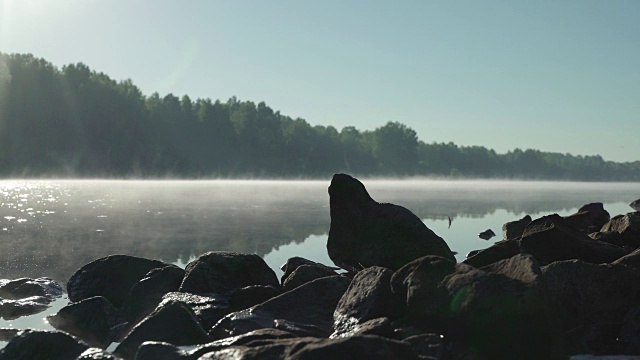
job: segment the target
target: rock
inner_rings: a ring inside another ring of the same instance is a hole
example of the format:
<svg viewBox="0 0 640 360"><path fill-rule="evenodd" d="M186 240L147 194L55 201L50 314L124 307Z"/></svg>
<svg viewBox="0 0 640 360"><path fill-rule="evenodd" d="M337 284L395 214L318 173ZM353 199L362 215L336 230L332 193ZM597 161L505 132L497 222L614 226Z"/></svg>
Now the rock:
<svg viewBox="0 0 640 360"><path fill-rule="evenodd" d="M10 328L0 328L0 341L8 342L9 341L20 331L18 329Z"/></svg>
<svg viewBox="0 0 640 360"><path fill-rule="evenodd" d="M120 359L111 354L99 348L89 348L79 355L75 360L117 360Z"/></svg>
<svg viewBox="0 0 640 360"><path fill-rule="evenodd" d="M0 316L6 320L11 320L19 318L19 317L31 315L39 313L45 310L49 307L49 299L41 296L36 296L17 300L0 300Z"/></svg>
<svg viewBox="0 0 640 360"><path fill-rule="evenodd" d="M51 302L63 295L62 287L55 281L49 278L39 278L35 279L27 278L20 278L22 279L10 280L0 280L0 298L11 300L18 300L33 297L42 297L47 298Z"/></svg>
<svg viewBox="0 0 640 360"><path fill-rule="evenodd" d="M604 208L602 203L597 202L584 205L574 214L564 217L565 223L579 230L584 233L589 233L600 230L610 219L610 215Z"/></svg>
<svg viewBox="0 0 640 360"><path fill-rule="evenodd" d="M478 234L478 237L484 240L488 240L497 235L490 229L488 229Z"/></svg>
<svg viewBox="0 0 640 360"><path fill-rule="evenodd" d="M199 358L205 354L226 348L246 345L250 343L256 344L259 343L267 343L274 340L291 339L297 338L296 336L288 332L275 329L261 329L255 331L215 341L207 344L201 345L188 352L190 358L195 359Z"/></svg>
<svg viewBox="0 0 640 360"><path fill-rule="evenodd" d="M284 291L288 291L313 280L324 277L337 275L335 271L332 270L327 267L312 265L302 265L298 267L285 278L284 278L282 286Z"/></svg>
<svg viewBox="0 0 640 360"><path fill-rule="evenodd" d="M165 300L146 318L129 332L114 352L118 356L128 359L132 359L136 353L139 346L146 341L159 341L168 342L177 346L202 344L211 341L207 334L200 325L196 316L190 308L184 303L177 301Z"/></svg>
<svg viewBox="0 0 640 360"><path fill-rule="evenodd" d="M280 360L289 359L287 355L290 349L304 346L306 344L320 341L315 338L298 338L294 339L278 339L263 341L255 341L246 345L232 346L217 350L201 355L197 360L236 360L240 359L245 360Z"/></svg>
<svg viewBox="0 0 640 360"><path fill-rule="evenodd" d="M345 174L335 174L329 187L331 223L327 245L329 257L338 266L349 271L356 272L366 267L379 266L395 270L415 259L427 255L437 255L454 260L454 256L445 241L428 228L417 216L402 206L378 203L371 198L363 184L355 178Z"/></svg>
<svg viewBox="0 0 640 360"><path fill-rule="evenodd" d="M620 233L622 237L622 241L628 246L635 249L640 247L640 211L636 211L625 215L618 215L614 217L602 227L601 231L605 232L608 231L616 231Z"/></svg>
<svg viewBox="0 0 640 360"><path fill-rule="evenodd" d="M636 249L636 250L614 261L613 264L622 264L636 269L640 269L640 249Z"/></svg>
<svg viewBox="0 0 640 360"><path fill-rule="evenodd" d="M163 296L170 292L174 292L178 290L185 275L185 271L177 266L173 265L154 269L148 273L138 282L131 287L125 304L128 319L133 322L137 322L147 316L161 301Z"/></svg>
<svg viewBox="0 0 640 360"><path fill-rule="evenodd" d="M255 254L241 254L232 252L216 251L201 255L186 266L186 273L179 291L201 295L212 294L228 294L236 289L252 285L261 285L279 288L280 286L277 276L261 257Z"/></svg>
<svg viewBox="0 0 640 360"><path fill-rule="evenodd" d="M281 266L280 268L284 273L281 278L281 283L284 283L287 278L299 267L303 265L308 265L322 268L328 271L333 271L335 276L335 270L338 270L340 268L327 266L323 264L316 262L300 257L293 257L288 259L286 263Z"/></svg>
<svg viewBox="0 0 640 360"><path fill-rule="evenodd" d="M578 260L569 260L553 263L542 268L542 278L547 289L550 302L555 313L555 317L562 327L565 343L569 354L596 354L609 353L618 346L616 339L620 332L621 323L629 310L640 301L640 271L620 264L593 264Z"/></svg>
<svg viewBox="0 0 640 360"><path fill-rule="evenodd" d="M502 228L503 234L503 239L508 240L518 238L523 235L522 234L527 225L532 221L530 215L525 215L522 219L505 223Z"/></svg>
<svg viewBox="0 0 640 360"><path fill-rule="evenodd" d="M0 360L66 360L75 359L89 347L71 336L65 333L57 331L21 330L0 352Z"/></svg>
<svg viewBox="0 0 640 360"><path fill-rule="evenodd" d="M627 245L623 239L620 233L616 231L609 231L603 232L599 231L588 234L589 237L595 240L604 242L621 247L626 247Z"/></svg>
<svg viewBox="0 0 640 360"><path fill-rule="evenodd" d="M92 346L103 348L109 345L114 340L109 337L112 327L124 322L117 310L106 298L97 296L88 298L76 303L72 303L64 307L57 314L46 317L49 324L59 330L66 332L79 338L83 341Z"/></svg>
<svg viewBox="0 0 640 360"><path fill-rule="evenodd" d="M270 286L253 285L234 290L231 294L229 300L229 307L231 311L236 311L243 310L266 301L280 294L281 293L280 289Z"/></svg>
<svg viewBox="0 0 640 360"><path fill-rule="evenodd" d="M537 280L536 263L530 257L521 256L491 265L490 272L477 269L465 264L455 264L447 259L429 256L414 261L394 273L391 281L394 293L405 296L409 312L407 318L411 323L427 332L442 334L451 341L460 342L476 358L560 359L562 355L554 338L556 332L548 314L545 294Z"/></svg>
<svg viewBox="0 0 640 360"><path fill-rule="evenodd" d="M520 248L519 239L517 240L505 240L494 243L493 245L468 257L463 263L479 268L486 266L498 261L510 258L519 253L520 253Z"/></svg>
<svg viewBox="0 0 640 360"><path fill-rule="evenodd" d="M594 240L576 230L570 226L559 216L555 214L537 219L530 223L525 230L520 241L520 252L531 254L543 265L558 261L573 259L578 259L592 263L609 263L627 254L628 250L603 242Z"/></svg>
<svg viewBox="0 0 640 360"><path fill-rule="evenodd" d="M636 211L640 211L640 199L633 201L629 206Z"/></svg>
<svg viewBox="0 0 640 360"><path fill-rule="evenodd" d="M364 323L373 319L385 317L393 319L399 315L399 309L401 304L395 299L391 290L391 278L394 273L390 270L385 268L374 266L360 271L352 280L348 288L338 303L333 314L334 326L334 334L330 337L340 337L349 336L354 332Z"/></svg>
<svg viewBox="0 0 640 360"><path fill-rule="evenodd" d="M381 336L387 338L394 338L394 324L386 316L365 321L361 323L349 324L348 330L345 332L335 332L329 337L332 338L346 337L360 335L372 335Z"/></svg>
<svg viewBox="0 0 640 360"><path fill-rule="evenodd" d="M263 303L242 311L231 313L219 321L209 332L214 339L219 339L234 336L264 328L272 328L284 330L301 336L328 337L333 331L333 313L337 304L349 285L349 279L342 276L333 276L317 279L271 299Z"/></svg>
<svg viewBox="0 0 640 360"><path fill-rule="evenodd" d="M309 343L303 346L297 346L290 349L286 358L292 360L298 360L351 359L355 357L363 359L367 359L394 360L392 359L405 360L418 359L418 356L408 343L371 335L360 335L350 337L334 339L327 339Z"/></svg>
<svg viewBox="0 0 640 360"><path fill-rule="evenodd" d="M182 350L172 344L164 342L146 341L139 348L136 354L135 360L186 360L190 358L187 351Z"/></svg>
<svg viewBox="0 0 640 360"><path fill-rule="evenodd" d="M171 265L160 261L125 255L112 255L94 261L84 266L73 274L67 283L67 291L70 301L77 302L90 297L99 296L103 296L116 307L120 307L126 299L132 286L142 279L151 270L157 268L162 268Z"/></svg>
<svg viewBox="0 0 640 360"><path fill-rule="evenodd" d="M204 329L209 329L219 321L224 316L231 312L228 302L228 299L224 297L201 296L188 293L176 292L171 292L163 296L163 301L178 301L183 303L190 307L197 317L200 323Z"/></svg>
<svg viewBox="0 0 640 360"><path fill-rule="evenodd" d="M445 346L443 340L441 336L437 334L422 334L409 337L403 340L405 342L409 344L413 349L420 357L422 359L439 359L443 358L443 354Z"/></svg>
<svg viewBox="0 0 640 360"><path fill-rule="evenodd" d="M620 332L617 338L620 344L622 354L640 354L640 305L635 305L625 314L621 325Z"/></svg>

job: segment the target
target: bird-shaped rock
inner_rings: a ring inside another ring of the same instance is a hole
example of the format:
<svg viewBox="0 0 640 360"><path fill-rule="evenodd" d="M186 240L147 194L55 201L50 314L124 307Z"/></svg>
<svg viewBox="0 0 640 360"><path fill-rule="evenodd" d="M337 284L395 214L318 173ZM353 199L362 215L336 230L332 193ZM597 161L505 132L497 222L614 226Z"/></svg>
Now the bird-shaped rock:
<svg viewBox="0 0 640 360"><path fill-rule="evenodd" d="M418 217L409 210L401 206L387 203L379 203L372 199L365 187L360 181L346 174L334 174L329 189L331 223L327 245L328 255L336 265L344 269L355 272L367 267L380 266L395 270L415 259L428 255L437 255L455 261L455 257L444 240L427 227Z"/></svg>

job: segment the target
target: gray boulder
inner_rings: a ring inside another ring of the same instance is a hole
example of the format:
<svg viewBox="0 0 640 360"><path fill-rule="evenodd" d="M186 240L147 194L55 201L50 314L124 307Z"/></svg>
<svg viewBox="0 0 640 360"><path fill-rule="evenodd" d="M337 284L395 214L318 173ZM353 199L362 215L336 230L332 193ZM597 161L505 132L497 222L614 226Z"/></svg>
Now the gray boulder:
<svg viewBox="0 0 640 360"><path fill-rule="evenodd" d="M222 251L216 251L203 254L186 266L186 275L178 291L201 295L212 294L229 294L235 289L253 285L271 286L279 288L280 284L275 273L264 261L261 257L255 254L244 254Z"/></svg>
<svg viewBox="0 0 640 360"><path fill-rule="evenodd" d="M395 270L417 258L428 255L436 255L455 260L454 256L444 240L427 227L416 215L402 206L378 203L371 198L363 184L355 178L345 174L334 174L329 189L331 223L327 245L328 255L336 265L344 269L355 272L370 266L380 266Z"/></svg>
<svg viewBox="0 0 640 360"><path fill-rule="evenodd" d="M625 215L617 215L604 225L600 231L604 232L609 231L615 231L621 234L622 240L625 245L634 249L639 248L640 246L640 211L636 211Z"/></svg>

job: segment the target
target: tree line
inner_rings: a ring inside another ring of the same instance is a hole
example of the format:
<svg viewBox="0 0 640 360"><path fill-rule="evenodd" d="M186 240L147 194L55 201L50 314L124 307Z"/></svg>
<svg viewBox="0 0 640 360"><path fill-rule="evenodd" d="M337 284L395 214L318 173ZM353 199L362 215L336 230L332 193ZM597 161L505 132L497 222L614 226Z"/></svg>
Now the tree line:
<svg viewBox="0 0 640 360"><path fill-rule="evenodd" d="M170 177L187 178L214 177L265 177L274 178L309 177L327 177L336 172L346 172L360 176L433 176L491 178L584 180L591 181L640 181L640 161L623 163L608 161L599 156L584 156L517 149L501 154L481 146L459 146L453 143L427 143L419 139L412 128L397 122L390 122L373 130L362 131L350 125L339 130L331 126L312 126L302 118L292 118L272 109L263 102L241 101L234 97L225 101L154 94L147 96L130 80L118 81L81 63L57 67L43 59L27 54L0 54L0 177L76 176L81 177Z"/></svg>

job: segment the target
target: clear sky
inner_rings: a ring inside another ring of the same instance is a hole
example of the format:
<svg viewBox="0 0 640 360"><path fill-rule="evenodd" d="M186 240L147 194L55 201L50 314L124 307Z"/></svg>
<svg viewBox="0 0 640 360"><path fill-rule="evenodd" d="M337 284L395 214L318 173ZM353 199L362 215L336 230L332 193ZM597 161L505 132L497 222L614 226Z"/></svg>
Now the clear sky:
<svg viewBox="0 0 640 360"><path fill-rule="evenodd" d="M0 0L0 52L31 53L61 66L79 61L118 80L131 78L144 92L226 100L233 95L242 100L265 101L270 107L292 117L302 117L313 125L354 126L362 130L377 128L389 121L399 121L416 130L420 139L428 143L452 141L460 145L481 145L502 152L518 148L587 155L599 154L609 161L640 161L640 0L525 1L521 0L448 1L254 0Z"/></svg>

